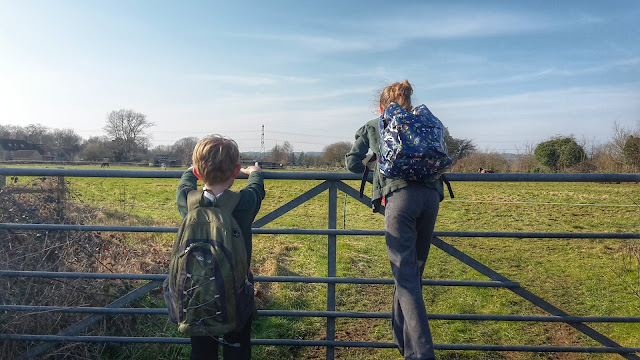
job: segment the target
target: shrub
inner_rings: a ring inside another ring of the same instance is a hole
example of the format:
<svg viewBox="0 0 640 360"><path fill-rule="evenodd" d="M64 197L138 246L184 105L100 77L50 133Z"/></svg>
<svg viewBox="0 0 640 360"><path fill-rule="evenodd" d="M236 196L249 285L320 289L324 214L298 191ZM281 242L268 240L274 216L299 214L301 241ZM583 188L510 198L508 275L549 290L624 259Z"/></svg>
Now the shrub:
<svg viewBox="0 0 640 360"><path fill-rule="evenodd" d="M637 171L640 167L640 137L637 137L630 135L625 142L623 150L624 160L627 165L631 166L633 170Z"/></svg>
<svg viewBox="0 0 640 360"><path fill-rule="evenodd" d="M539 144L536 148L534 152L536 160L553 171L557 171L574 166L583 161L586 157L584 149L571 137L566 137L564 138L556 138Z"/></svg>

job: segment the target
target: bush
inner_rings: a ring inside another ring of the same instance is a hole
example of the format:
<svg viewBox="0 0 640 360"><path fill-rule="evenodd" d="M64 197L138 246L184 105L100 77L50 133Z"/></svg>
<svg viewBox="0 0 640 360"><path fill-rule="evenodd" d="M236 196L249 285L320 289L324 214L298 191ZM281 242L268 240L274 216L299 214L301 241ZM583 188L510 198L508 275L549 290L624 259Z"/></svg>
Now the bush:
<svg viewBox="0 0 640 360"><path fill-rule="evenodd" d="M630 135L625 142L623 150L624 160L627 165L631 166L633 170L637 171L640 167L640 137L636 137Z"/></svg>
<svg viewBox="0 0 640 360"><path fill-rule="evenodd" d="M536 160L553 171L557 171L574 166L583 161L586 157L584 149L571 137L566 137L564 138L556 138L539 144L536 148L534 152Z"/></svg>

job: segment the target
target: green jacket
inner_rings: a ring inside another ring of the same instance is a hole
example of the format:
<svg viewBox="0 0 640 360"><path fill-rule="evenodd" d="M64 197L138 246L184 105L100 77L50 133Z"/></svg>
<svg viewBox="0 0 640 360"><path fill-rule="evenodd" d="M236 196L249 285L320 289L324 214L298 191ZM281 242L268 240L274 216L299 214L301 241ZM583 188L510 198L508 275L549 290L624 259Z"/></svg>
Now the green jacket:
<svg viewBox="0 0 640 360"><path fill-rule="evenodd" d="M366 124L356 131L355 137L355 141L350 152L346 154L346 166L349 171L356 173L363 173L365 166L363 162L370 150L379 157L380 137L378 127L378 118L366 122ZM392 192L408 185L407 181L399 178L386 178L381 175L376 161L375 168L373 172L373 193L371 198L373 211L378 211L381 199ZM442 180L435 180L437 181L424 183L425 186L436 189L440 196L441 202L444 198L444 192Z"/></svg>
<svg viewBox="0 0 640 360"><path fill-rule="evenodd" d="M252 237L251 226L260 208L261 203L265 196L264 181L262 174L256 171L251 173L248 178L247 186L240 191L240 199L232 214L239 226L245 241L249 262L251 261L252 247ZM188 170L183 173L178 186L176 194L176 201L178 210L183 220L188 211L187 200L187 194L192 190L197 190L197 179L192 171Z"/></svg>

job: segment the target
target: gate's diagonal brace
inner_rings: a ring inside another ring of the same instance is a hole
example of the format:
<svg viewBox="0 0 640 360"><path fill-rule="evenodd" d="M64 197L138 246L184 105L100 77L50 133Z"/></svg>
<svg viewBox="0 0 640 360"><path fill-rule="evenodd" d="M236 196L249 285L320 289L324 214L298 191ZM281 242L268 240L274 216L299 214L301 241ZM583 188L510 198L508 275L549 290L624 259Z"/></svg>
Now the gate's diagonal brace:
<svg viewBox="0 0 640 360"><path fill-rule="evenodd" d="M335 181L336 185L338 189L342 191L356 200L370 208L371 208L371 199L365 195L361 198L359 192L350 186L341 181ZM384 207L380 207L380 213L384 216Z"/></svg>
<svg viewBox="0 0 640 360"><path fill-rule="evenodd" d="M162 281L158 280L150 281L104 307L108 308L118 308L128 304L134 300L146 294L152 290L162 285ZM94 314L70 326L56 335L60 336L72 336L85 329L103 318L106 314ZM53 347L58 343L54 342L47 342L39 345L23 353L18 359L20 360L33 358L39 355Z"/></svg>
<svg viewBox="0 0 640 360"><path fill-rule="evenodd" d="M431 243L450 255L484 275L495 281L512 281L493 270L456 248L452 245L434 236ZM570 315L522 287L510 287L509 290L522 297L552 315L557 316L568 316ZM566 323L569 325L603 345L609 347L622 347L622 346L584 323ZM632 354L619 354L627 359L640 360L640 356Z"/></svg>
<svg viewBox="0 0 640 360"><path fill-rule="evenodd" d="M365 195L361 198L359 192L350 186L341 181L336 181L335 183L338 189L342 191L356 200L369 207L371 207L371 199Z"/></svg>
<svg viewBox="0 0 640 360"><path fill-rule="evenodd" d="M309 200L314 197L318 195L329 188L328 180L318 185L302 194L285 204L274 210L268 214L253 222L252 227L254 228L258 228L262 227L281 216L293 209Z"/></svg>

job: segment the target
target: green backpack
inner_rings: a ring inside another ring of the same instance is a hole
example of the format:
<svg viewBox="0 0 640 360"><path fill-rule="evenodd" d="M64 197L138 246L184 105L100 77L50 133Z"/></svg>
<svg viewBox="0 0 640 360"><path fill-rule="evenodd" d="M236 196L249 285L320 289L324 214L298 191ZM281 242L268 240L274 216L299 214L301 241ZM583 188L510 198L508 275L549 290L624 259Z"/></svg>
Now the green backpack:
<svg viewBox="0 0 640 360"><path fill-rule="evenodd" d="M253 315L254 298L253 279L249 269L247 252L241 231L232 214L240 198L240 194L230 191L225 191L222 196L214 201L213 206L205 206L204 192L195 190L187 193L188 212L178 231L174 245L169 268L169 274L163 285L164 295L170 319L177 324L180 332L187 332L194 336L222 335L232 331L239 332Z"/></svg>

